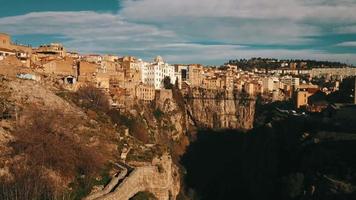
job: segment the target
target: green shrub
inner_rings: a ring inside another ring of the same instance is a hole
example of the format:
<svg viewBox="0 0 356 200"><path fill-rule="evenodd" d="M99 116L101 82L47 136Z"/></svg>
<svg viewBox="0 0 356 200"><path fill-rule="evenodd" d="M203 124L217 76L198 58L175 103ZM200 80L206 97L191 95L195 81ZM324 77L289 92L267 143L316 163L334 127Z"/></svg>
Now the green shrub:
<svg viewBox="0 0 356 200"><path fill-rule="evenodd" d="M155 109L153 113L156 119L161 119L163 117L164 113L158 108L156 109Z"/></svg>

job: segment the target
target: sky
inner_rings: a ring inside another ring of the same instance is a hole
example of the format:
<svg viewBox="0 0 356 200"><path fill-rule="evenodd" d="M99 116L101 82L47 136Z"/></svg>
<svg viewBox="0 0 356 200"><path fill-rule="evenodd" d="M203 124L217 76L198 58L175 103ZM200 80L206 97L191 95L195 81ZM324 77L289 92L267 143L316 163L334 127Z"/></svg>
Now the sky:
<svg viewBox="0 0 356 200"><path fill-rule="evenodd" d="M258 57L270 57L284 59L310 59L334 61L338 61L356 65L356 0L10 0L0 0L0 31L10 34L14 42L35 46L52 42L62 42L67 49L85 54L90 53L125 55L132 55L150 62L155 56L160 55L169 63L198 63L210 65L219 65L231 59Z"/></svg>

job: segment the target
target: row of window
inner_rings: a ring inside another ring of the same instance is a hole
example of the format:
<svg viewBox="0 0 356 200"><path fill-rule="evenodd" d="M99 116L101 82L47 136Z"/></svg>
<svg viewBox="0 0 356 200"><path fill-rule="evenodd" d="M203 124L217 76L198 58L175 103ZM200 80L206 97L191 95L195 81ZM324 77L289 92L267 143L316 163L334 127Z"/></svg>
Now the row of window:
<svg viewBox="0 0 356 200"><path fill-rule="evenodd" d="M147 78L146 77L145 81L148 82L156 81L157 82L161 82L161 79Z"/></svg>
<svg viewBox="0 0 356 200"><path fill-rule="evenodd" d="M0 52L0 56L9 56L11 54L7 53L4 53Z"/></svg>

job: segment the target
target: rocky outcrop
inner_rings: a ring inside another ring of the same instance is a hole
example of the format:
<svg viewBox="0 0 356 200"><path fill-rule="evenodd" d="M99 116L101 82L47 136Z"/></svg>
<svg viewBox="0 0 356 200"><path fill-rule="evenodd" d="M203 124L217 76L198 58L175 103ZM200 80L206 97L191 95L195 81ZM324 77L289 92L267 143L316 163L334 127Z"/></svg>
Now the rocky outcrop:
<svg viewBox="0 0 356 200"><path fill-rule="evenodd" d="M180 189L180 185L179 176L176 168L172 162L171 158L166 154L159 159L154 159L152 164L147 165L140 167L135 168L113 191L96 199L99 200L127 200L129 199L139 192L143 191L147 191L155 195L156 199L163 200L176 199Z"/></svg>
<svg viewBox="0 0 356 200"><path fill-rule="evenodd" d="M255 108L255 100L245 95L225 90L209 90L198 88L191 90L184 96L188 114L190 118L195 124L196 126L204 128L223 129L241 129L245 130L252 129L253 127Z"/></svg>
<svg viewBox="0 0 356 200"><path fill-rule="evenodd" d="M120 168L120 172L118 173L113 177L112 178L109 184L108 184L100 191L90 195L83 200L93 200L102 197L107 194L111 192L119 183L119 181L120 181L126 177L128 170L127 168L118 164L115 164Z"/></svg>

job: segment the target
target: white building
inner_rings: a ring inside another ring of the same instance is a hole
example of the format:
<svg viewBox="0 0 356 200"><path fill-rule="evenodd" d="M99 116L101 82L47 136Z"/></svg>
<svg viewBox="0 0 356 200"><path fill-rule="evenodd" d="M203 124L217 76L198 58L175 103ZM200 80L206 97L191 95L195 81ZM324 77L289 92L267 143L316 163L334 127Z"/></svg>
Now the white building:
<svg viewBox="0 0 356 200"><path fill-rule="evenodd" d="M294 77L286 76L281 78L281 82L286 85L293 86L291 87L297 88L299 86L300 80L301 79Z"/></svg>
<svg viewBox="0 0 356 200"><path fill-rule="evenodd" d="M262 79L262 87L264 92L271 92L275 90L278 90L280 87L280 82L278 78L276 77L266 77Z"/></svg>
<svg viewBox="0 0 356 200"><path fill-rule="evenodd" d="M83 59L85 61L93 63L100 64L102 62L103 58L101 55L93 54L88 55L83 56L82 60Z"/></svg>
<svg viewBox="0 0 356 200"><path fill-rule="evenodd" d="M148 65L149 67L150 63L146 62L141 59L138 59L137 64L141 71L141 82L143 83L147 83L146 80L147 80L149 71L148 70Z"/></svg>
<svg viewBox="0 0 356 200"><path fill-rule="evenodd" d="M176 80L176 78L175 67L164 62L162 58L163 57L157 56L154 60L154 62L150 64L147 65L143 64L141 65L142 69L142 79L145 84L152 86L156 89L160 89L163 88L163 81L165 77L170 77L171 83L174 84Z"/></svg>
<svg viewBox="0 0 356 200"><path fill-rule="evenodd" d="M273 85L274 87L273 80L271 77L266 77L262 79L262 83L263 91L265 92L269 92L273 91Z"/></svg>

